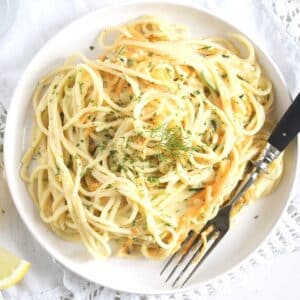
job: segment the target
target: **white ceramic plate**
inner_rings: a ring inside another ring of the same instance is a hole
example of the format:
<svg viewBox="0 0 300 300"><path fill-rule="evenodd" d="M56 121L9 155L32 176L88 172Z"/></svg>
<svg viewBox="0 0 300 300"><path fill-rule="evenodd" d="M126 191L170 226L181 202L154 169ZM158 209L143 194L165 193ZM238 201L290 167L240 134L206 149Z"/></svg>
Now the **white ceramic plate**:
<svg viewBox="0 0 300 300"><path fill-rule="evenodd" d="M151 261L143 259L131 260L112 257L106 260L94 260L82 245L64 241L55 236L41 220L36 208L19 176L20 161L27 143L32 116L31 96L37 81L41 76L62 63L64 59L77 51L81 51L91 57L96 57L99 53L97 48L93 51L88 50L90 45L96 45L96 38L100 30L104 27L123 23L145 14L161 15L174 22L188 25L194 36L222 36L230 32L239 32L236 28L224 21L202 10L192 7L164 2L152 2L140 1L136 3L102 9L90 14L69 25L48 42L37 54L27 68L16 89L10 108L7 123L5 141L5 163L9 187L19 214L33 235L48 252L66 267L85 278L111 288L128 292L148 294L158 294L178 291L163 282L159 275L163 262ZM285 157L285 171L279 187L275 193L265 199L259 201L243 210L236 223L228 234L195 275L184 289L196 288L200 284L211 280L236 266L255 250L269 234L279 219L287 204L293 186L297 165L297 147L295 141L289 148ZM269 57L257 48L258 56L266 74L272 81L275 89L276 97L275 108L277 116L281 115L290 103L290 98L284 81L278 70L274 65Z"/></svg>

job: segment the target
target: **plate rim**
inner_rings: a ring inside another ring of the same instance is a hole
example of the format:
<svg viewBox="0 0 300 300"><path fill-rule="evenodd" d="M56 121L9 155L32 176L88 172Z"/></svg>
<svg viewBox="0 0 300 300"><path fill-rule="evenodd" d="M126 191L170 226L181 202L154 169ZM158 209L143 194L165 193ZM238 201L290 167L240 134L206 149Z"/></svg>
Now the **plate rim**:
<svg viewBox="0 0 300 300"><path fill-rule="evenodd" d="M232 272L238 268L252 256L264 245L266 241L273 233L282 219L290 203L295 190L296 180L299 174L300 164L300 135L296 140L296 148L295 155L296 160L295 175L292 182L287 201L270 231L253 250L238 263L234 266L216 276L205 281L193 284L192 286L180 288L171 288L164 290L155 290L152 292L141 292L140 289L118 289L112 285L107 285L101 284L91 279L83 276L72 266L68 266L64 261L63 257L58 253L53 254L51 249L49 250L43 240L39 235L35 235L30 224L23 215L19 206L15 198L19 198L14 191L11 177L13 176L13 167L14 163L9 163L9 151L6 150L11 132L12 123L14 119L13 117L12 110L18 103L16 96L21 85L41 52L42 52L56 39L71 27L88 19L93 15L104 13L114 8L126 7L136 4L140 5L153 4L160 4L176 6L193 9L202 13L214 19L219 20L232 27L238 32L242 33L245 36L253 43L253 45L263 53L276 72L278 77L288 93L291 101L292 99L285 79L272 58L265 49L259 46L255 39L244 28L241 30L233 23L219 15L203 7L197 3L187 3L182 0L129 0L119 3L108 4L103 7L99 8L87 13L64 26L57 32L49 38L43 46L38 49L27 65L16 85L9 106L6 123L6 128L4 138L4 161L6 177L11 197L15 207L22 221L25 225L30 233L39 244L50 256L56 260L68 270L85 279L107 288L127 293L142 295L162 295L182 293L196 289L218 280L225 275Z"/></svg>

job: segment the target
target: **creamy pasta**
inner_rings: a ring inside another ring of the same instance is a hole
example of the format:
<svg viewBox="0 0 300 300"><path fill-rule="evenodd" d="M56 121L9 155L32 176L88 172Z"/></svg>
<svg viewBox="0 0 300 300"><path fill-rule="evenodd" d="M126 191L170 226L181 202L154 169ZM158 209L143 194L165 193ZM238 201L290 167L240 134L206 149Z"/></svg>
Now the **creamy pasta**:
<svg viewBox="0 0 300 300"><path fill-rule="evenodd" d="M262 72L251 43L242 36L234 34L227 38L189 38L187 29L182 26L171 24L161 18L145 16L124 25L106 29L100 34L99 43L104 51L98 59L92 60L81 54L76 54L63 65L40 80L33 96L33 105L35 116L32 139L22 161L21 174L39 210L42 220L49 225L56 234L67 240L80 240L95 258L113 255L142 255L149 258L163 258L175 252L190 230L199 231L207 221L216 215L219 209L232 195L241 179L246 175L249 161L256 158L264 146L270 130L270 125L266 118L273 105L272 85ZM281 155L270 167L269 174L262 176L235 207L233 215L246 203L270 191L283 173ZM111 36L116 36L110 45L107 41ZM248 54L243 57L240 47Z"/></svg>

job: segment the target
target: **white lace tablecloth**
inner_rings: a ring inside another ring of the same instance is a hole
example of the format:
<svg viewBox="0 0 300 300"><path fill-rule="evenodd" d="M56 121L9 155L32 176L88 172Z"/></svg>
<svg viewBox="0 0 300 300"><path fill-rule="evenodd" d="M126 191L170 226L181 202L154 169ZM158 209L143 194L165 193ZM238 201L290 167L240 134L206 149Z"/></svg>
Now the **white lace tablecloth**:
<svg viewBox="0 0 300 300"><path fill-rule="evenodd" d="M146 297L124 294L104 288L84 280L62 268L41 248L25 228L18 215L9 195L5 181L4 176L0 176L0 245L33 262L31 271L20 284L0 293L0 299L40 300L55 299L67 300L72 299L99 299L103 300L118 299L207 299L212 294L221 293L221 290L234 288L236 282L242 278L247 278L247 273L257 265L263 263L277 255L300 250L300 193L294 196L293 200L282 220L270 238L245 262L235 270L214 281L184 295L179 294L160 297ZM125 2L118 0L75 0L71 1L49 0L28 0L19 2L16 18L9 31L0 39L0 157L2 150L2 141L4 129L6 110L17 82L30 60L42 45L52 36L68 23L85 14L103 6L118 2ZM282 72L287 81L291 93L294 97L300 90L300 0L239 0L186 0L200 5L229 20L256 40L261 47L268 51ZM300 186L300 178L297 185Z"/></svg>

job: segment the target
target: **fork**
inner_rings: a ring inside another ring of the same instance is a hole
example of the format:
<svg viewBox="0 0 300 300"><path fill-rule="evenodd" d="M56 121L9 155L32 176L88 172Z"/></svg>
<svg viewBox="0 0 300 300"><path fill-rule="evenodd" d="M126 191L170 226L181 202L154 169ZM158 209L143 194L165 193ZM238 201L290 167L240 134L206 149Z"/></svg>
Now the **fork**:
<svg viewBox="0 0 300 300"><path fill-rule="evenodd" d="M278 157L300 130L300 92L295 99L276 126L272 132L262 153L257 161L253 162L254 166L250 175L246 176L245 180L239 185L240 187L234 197L221 208L216 216L207 222L199 233L190 231L178 250L169 259L161 271L160 276L170 267L173 260L175 264L168 275L165 281L168 282L171 278L175 277L172 286L174 286L181 281L180 287L184 286L204 261L220 242L230 229L230 214L231 210L237 202L256 180L262 172L267 173L268 165ZM202 235L207 233L206 238L208 247L204 249ZM178 275L176 275L178 269ZM212 230L208 233L206 232Z"/></svg>

